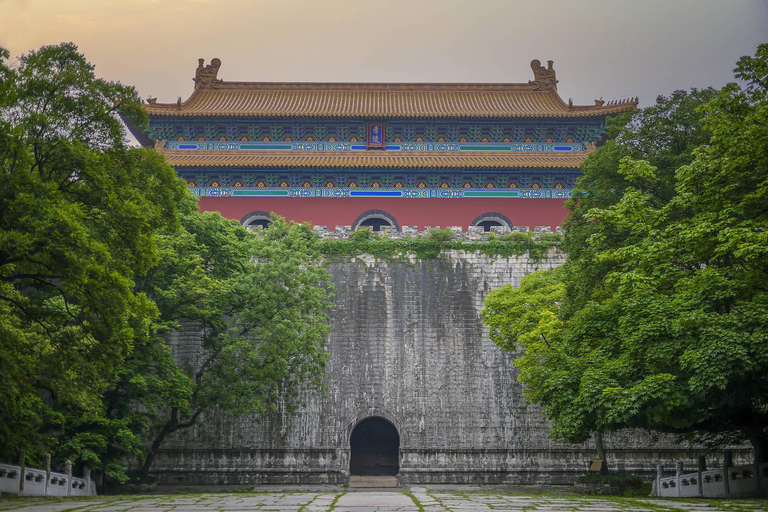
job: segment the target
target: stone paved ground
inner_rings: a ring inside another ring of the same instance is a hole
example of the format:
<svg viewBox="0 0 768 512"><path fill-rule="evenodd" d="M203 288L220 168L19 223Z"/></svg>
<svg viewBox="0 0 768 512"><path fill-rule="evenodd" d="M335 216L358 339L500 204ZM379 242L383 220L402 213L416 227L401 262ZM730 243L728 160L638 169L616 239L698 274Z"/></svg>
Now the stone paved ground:
<svg viewBox="0 0 768 512"><path fill-rule="evenodd" d="M298 487L265 492L226 494L222 493L138 496L105 496L90 498L0 498L0 511L41 512L187 512L231 511L314 512L322 511L345 512L396 512L400 511L453 512L477 511L560 512L761 512L768 511L768 500L676 500L586 497L564 494L509 493L497 488L435 487L413 486L409 488L353 490L330 486L311 490Z"/></svg>

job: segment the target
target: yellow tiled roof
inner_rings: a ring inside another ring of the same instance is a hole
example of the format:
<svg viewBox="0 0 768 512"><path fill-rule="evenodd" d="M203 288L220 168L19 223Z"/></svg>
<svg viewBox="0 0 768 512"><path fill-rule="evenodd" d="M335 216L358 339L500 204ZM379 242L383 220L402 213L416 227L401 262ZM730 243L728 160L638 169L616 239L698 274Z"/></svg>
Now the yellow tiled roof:
<svg viewBox="0 0 768 512"><path fill-rule="evenodd" d="M578 168L589 152L535 153L511 152L507 153L467 152L454 153L430 152L358 151L352 152L328 151L216 151L194 150L173 150L157 148L165 156L172 167L233 167L237 166L252 167L314 167L363 168L551 168Z"/></svg>
<svg viewBox="0 0 768 512"><path fill-rule="evenodd" d="M297 117L374 118L378 119L399 118L519 118L524 117L575 118L611 115L637 107L637 98L603 104L597 101L595 105L570 105L562 100L555 89L539 90L528 84L397 84L375 83L268 83L222 82L210 87L198 87L186 101L172 104L152 103L144 106L151 116Z"/></svg>

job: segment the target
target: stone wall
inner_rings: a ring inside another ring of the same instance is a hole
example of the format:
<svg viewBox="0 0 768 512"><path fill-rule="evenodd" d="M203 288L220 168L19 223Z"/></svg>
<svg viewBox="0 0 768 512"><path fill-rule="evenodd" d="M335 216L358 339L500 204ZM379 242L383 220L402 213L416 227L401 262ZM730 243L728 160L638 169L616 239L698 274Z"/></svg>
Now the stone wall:
<svg viewBox="0 0 768 512"><path fill-rule="evenodd" d="M350 435L356 423L370 416L381 416L393 423L400 434L400 476L403 483L433 482L514 483L570 483L585 470L594 453L589 445L569 445L552 441L538 407L526 405L512 363L515 356L494 347L479 316L489 292L506 284L518 285L521 278L535 270L553 268L563 263L565 256L554 246L542 261L530 261L528 257L497 258L454 250L444 252L439 259L402 262L376 261L369 255L328 265L336 286L336 307L332 313L333 330L329 338L328 385L325 396L308 396L306 407L296 416L281 415L231 417L216 411L201 420L198 426L169 439L155 461L154 472L163 483L345 483L349 474ZM646 435L636 432L605 435L604 442L610 454L609 467L654 475L657 464L688 456L671 442L653 443ZM180 331L171 341L180 358L192 358L198 349L194 328Z"/></svg>

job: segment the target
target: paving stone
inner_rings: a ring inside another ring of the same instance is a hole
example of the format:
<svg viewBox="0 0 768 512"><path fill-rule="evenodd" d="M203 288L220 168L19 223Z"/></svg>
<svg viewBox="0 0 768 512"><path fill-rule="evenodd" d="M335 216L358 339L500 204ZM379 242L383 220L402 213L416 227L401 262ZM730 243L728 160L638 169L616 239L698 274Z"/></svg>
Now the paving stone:
<svg viewBox="0 0 768 512"><path fill-rule="evenodd" d="M479 493L483 489L460 487L458 492L467 493L431 492L429 486L415 486L408 489L385 491L345 491L341 489L331 492L275 492L248 496L212 494L192 497L186 496L164 496L137 498L133 496L86 499L64 499L55 501L36 498L22 499L0 499L0 512L62 512L66 510L74 512L210 512L218 511L235 512L257 511L264 512L313 512L328 511L334 503L336 512L415 512L419 508L403 491L411 493L427 512L505 512L652 512L662 507L676 508L691 512L727 512L737 507L741 510L766 510L767 500L752 500L724 502L722 507L710 506L708 502L692 500L683 502L660 499L643 499L618 503L609 500L576 498L571 499L548 496L529 496L487 492Z"/></svg>
<svg viewBox="0 0 768 512"><path fill-rule="evenodd" d="M344 495L337 501L336 508L349 507L406 507L415 506L412 500L407 496L399 492L352 492Z"/></svg>

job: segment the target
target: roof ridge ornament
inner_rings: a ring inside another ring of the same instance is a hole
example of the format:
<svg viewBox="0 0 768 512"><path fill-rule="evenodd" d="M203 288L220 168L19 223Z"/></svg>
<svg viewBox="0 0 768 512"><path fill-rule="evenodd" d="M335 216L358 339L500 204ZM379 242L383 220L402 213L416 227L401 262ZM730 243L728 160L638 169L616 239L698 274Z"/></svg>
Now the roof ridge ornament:
<svg viewBox="0 0 768 512"><path fill-rule="evenodd" d="M208 66L204 66L205 59L199 58L194 80L195 84L195 88L205 89L208 88L215 88L224 81L217 78L218 71L221 66L221 60L217 58L213 58Z"/></svg>
<svg viewBox="0 0 768 512"><path fill-rule="evenodd" d="M548 91L557 89L556 85L558 82L555 71L553 68L553 61L549 59L547 68L544 67L539 60L533 59L530 64L534 74L534 80L527 82L536 90Z"/></svg>

